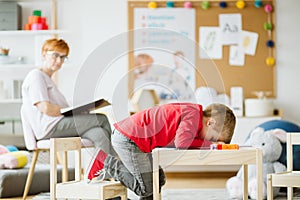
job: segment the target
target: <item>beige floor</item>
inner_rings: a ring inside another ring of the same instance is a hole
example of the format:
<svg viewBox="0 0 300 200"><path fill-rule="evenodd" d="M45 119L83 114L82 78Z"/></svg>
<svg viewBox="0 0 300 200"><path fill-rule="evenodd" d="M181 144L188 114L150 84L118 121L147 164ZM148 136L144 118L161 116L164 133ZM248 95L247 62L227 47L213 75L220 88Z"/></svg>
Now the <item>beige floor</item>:
<svg viewBox="0 0 300 200"><path fill-rule="evenodd" d="M165 184L164 188L172 189L181 188L188 188L192 189L197 188L225 188L225 184L227 179L235 175L237 173L235 172L217 172L211 173L213 172L207 173L202 172L200 173L166 173L167 179L166 186ZM0 200L20 200L23 198L21 197L18 197L14 198L0 198ZM33 196L30 196L26 199L31 200Z"/></svg>

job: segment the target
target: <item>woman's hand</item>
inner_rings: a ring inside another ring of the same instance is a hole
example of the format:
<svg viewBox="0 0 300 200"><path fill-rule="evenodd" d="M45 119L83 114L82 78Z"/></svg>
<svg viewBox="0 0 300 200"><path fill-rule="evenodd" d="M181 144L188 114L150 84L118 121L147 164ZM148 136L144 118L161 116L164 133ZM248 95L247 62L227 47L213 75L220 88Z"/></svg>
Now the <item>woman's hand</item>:
<svg viewBox="0 0 300 200"><path fill-rule="evenodd" d="M61 107L57 105L53 104L49 103L51 102L45 101L41 101L43 102L39 102L35 104L39 110L41 112L47 115L55 117L56 116L61 116L61 112L60 111Z"/></svg>

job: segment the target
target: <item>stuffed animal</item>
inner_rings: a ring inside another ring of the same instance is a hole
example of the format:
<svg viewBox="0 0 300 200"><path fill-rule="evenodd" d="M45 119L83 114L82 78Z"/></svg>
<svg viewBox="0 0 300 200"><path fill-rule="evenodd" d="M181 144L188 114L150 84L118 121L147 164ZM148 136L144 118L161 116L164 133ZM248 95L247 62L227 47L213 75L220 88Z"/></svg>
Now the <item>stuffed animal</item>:
<svg viewBox="0 0 300 200"><path fill-rule="evenodd" d="M269 120L271 121L267 121L257 126L263 128L265 131L278 128L283 130L287 132L300 132L300 126L292 122L284 120ZM293 170L300 170L300 145L294 145L293 150ZM278 161L286 166L287 166L286 157L287 153L286 152L286 144L284 143L282 143L282 150L281 155L278 160Z"/></svg>
<svg viewBox="0 0 300 200"><path fill-rule="evenodd" d="M262 149L263 159L263 198L266 199L267 195L267 174L272 173L282 172L286 170L286 166L277 161L281 154L282 149L281 142L286 142L286 132L281 129L275 129L266 131L262 128L258 127L251 132L249 138L244 145L256 147ZM239 199L243 199L243 168L240 168L236 176L232 177L226 181L226 188L230 198ZM248 165L248 193L251 199L256 199L257 190L256 169L256 165ZM278 194L280 188L274 188L274 196Z"/></svg>

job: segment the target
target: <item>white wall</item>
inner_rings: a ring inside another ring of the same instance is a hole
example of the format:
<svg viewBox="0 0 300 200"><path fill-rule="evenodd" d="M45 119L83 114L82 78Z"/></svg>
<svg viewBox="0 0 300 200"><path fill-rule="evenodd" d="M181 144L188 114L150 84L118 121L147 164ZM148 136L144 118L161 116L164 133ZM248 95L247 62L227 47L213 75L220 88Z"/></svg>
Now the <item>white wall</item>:
<svg viewBox="0 0 300 200"><path fill-rule="evenodd" d="M300 102L299 104L300 96L300 81L299 77L300 73L300 52L300 36L300 28L298 18L299 20L300 14L299 9L300 5L300 1L290 0L277 0L276 13L276 20L277 22L275 27L277 36L276 48L277 52L277 96L276 105L283 110L284 114L284 118L300 124Z"/></svg>
<svg viewBox="0 0 300 200"><path fill-rule="evenodd" d="M79 72L82 76L82 72L87 68L87 59L94 64L93 69L104 68L106 69L96 81L91 81L88 77L85 83L87 89L93 89L95 97L100 95L110 100L114 95L118 95L119 104L123 104L122 108L118 114L120 119L128 115L128 111L124 106L127 105L127 84L122 84L121 90L115 88L120 86L120 81L127 73L127 56L121 56L118 50L127 48L127 39L122 41L121 37L126 35L127 29L127 2L124 0L107 1L91 0L84 1L80 0L63 0L58 2L58 28L69 31L62 36L70 43L71 50L68 62L72 65L64 68L60 73L59 85L61 89L70 101L80 98L87 98L83 95L77 96L73 99L74 85L79 81L73 77ZM105 66L101 61L105 55L100 54L98 61L93 54L98 50L102 52L105 47L105 53L113 55L113 59L110 64ZM116 108L121 106L114 103Z"/></svg>
<svg viewBox="0 0 300 200"><path fill-rule="evenodd" d="M59 28L67 29L71 31L69 36L72 49L70 58L80 65L83 61L97 46L119 34L121 34L127 31L127 5L125 0L102 1L96 0L89 0L85 1L79 0L64 0L59 2ZM299 93L300 86L299 82L300 66L299 67L300 29L298 20L300 16L299 8L300 6L300 1L290 0L277 0L276 5L276 24L275 28L276 32L277 70L277 98L275 102L276 107L281 108L284 114L283 118L300 124L300 119L299 115L300 109L300 91ZM104 93L110 95L114 91L110 86L114 85L127 71L126 60L116 68L112 67L110 72L105 79L109 86Z"/></svg>

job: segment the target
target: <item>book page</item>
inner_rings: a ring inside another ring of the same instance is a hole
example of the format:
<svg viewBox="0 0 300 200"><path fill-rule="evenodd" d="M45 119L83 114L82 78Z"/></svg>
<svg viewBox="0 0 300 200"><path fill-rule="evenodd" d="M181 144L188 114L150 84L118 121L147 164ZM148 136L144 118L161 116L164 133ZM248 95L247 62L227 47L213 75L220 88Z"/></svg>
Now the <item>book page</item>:
<svg viewBox="0 0 300 200"><path fill-rule="evenodd" d="M86 113L88 113L93 110L106 106L111 105L107 100L101 98L87 103L75 106L65 108L61 109L61 114L65 116L69 116L81 114Z"/></svg>

